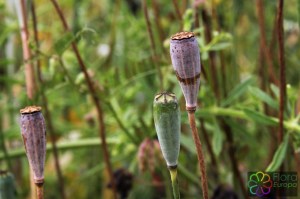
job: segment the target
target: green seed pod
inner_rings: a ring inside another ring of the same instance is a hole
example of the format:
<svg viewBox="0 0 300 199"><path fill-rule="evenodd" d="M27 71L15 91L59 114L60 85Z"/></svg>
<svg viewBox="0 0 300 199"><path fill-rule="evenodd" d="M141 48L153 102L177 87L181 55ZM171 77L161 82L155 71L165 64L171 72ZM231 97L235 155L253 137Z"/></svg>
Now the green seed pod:
<svg viewBox="0 0 300 199"><path fill-rule="evenodd" d="M154 99L153 111L154 119L155 126L162 152L165 159L168 167L172 168L176 168L177 166L180 147L180 132L181 122L179 106L175 95L173 93L169 93L163 92L164 93L157 94Z"/></svg>
<svg viewBox="0 0 300 199"><path fill-rule="evenodd" d="M35 184L40 185L44 183L44 168L46 152L46 130L44 118L41 112L41 107L30 106L20 110L21 116L20 120L21 128L21 132L28 160L33 173L34 180Z"/></svg>
<svg viewBox="0 0 300 199"><path fill-rule="evenodd" d="M5 171L0 171L0 199L15 199L16 197L16 189L13 175Z"/></svg>

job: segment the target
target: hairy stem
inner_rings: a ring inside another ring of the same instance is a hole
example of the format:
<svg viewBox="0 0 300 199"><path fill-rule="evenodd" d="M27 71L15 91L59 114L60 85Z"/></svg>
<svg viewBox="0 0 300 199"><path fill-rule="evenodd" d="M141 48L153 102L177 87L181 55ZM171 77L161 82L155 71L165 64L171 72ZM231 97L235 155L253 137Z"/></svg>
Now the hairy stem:
<svg viewBox="0 0 300 199"><path fill-rule="evenodd" d="M105 131L104 118L104 113L103 113L101 104L95 88L94 87L93 83L87 71L87 68L84 63L78 49L76 44L74 40L72 43L72 48L78 61L80 67L83 73L91 96L93 101L96 108L99 126L99 136L102 142L102 150L104 159L109 176L113 191L115 199L117 198L117 194L116 193L113 172L110 159L109 152L107 147ZM63 13L56 0L51 0L52 3L55 8L55 9L59 16L64 28L66 31L70 31L70 30L63 14Z"/></svg>
<svg viewBox="0 0 300 199"><path fill-rule="evenodd" d="M37 199L44 199L44 190L43 185L37 185L36 188L37 195Z"/></svg>
<svg viewBox="0 0 300 199"><path fill-rule="evenodd" d="M205 162L201 144L197 129L196 124L195 118L195 114L193 111L189 111L188 114L189 121L192 132L193 139L196 147L197 154L199 166L201 174L201 181L203 196L204 199L208 199L208 186L206 174Z"/></svg>

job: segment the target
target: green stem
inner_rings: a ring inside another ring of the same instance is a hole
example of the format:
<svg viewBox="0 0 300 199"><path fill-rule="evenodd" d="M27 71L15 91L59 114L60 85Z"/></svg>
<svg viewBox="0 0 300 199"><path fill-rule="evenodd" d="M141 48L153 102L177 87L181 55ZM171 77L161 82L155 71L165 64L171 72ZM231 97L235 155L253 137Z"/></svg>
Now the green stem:
<svg viewBox="0 0 300 199"><path fill-rule="evenodd" d="M102 145L102 144L100 140L96 138L90 138L86 139L83 139L71 142L70 141L58 142L57 145L57 149L60 150L64 150L89 147L93 147L97 146ZM11 158L16 158L20 157L25 156L25 151L22 146L22 148L11 150L8 151L8 157ZM107 140L107 144L114 144L114 145L119 143L121 142L117 139L109 138ZM50 152L52 152L52 146L51 144L47 144L47 153ZM3 160L5 157L4 153L2 151L0 154L0 160Z"/></svg>
<svg viewBox="0 0 300 199"><path fill-rule="evenodd" d="M171 174L171 179L173 190L174 199L180 199L180 194L178 181L177 174L177 168L173 169L169 168L170 176Z"/></svg>
<svg viewBox="0 0 300 199"><path fill-rule="evenodd" d="M240 110L236 110L228 108L225 108L213 107L211 108L204 109L200 109L197 112L200 117L220 116L227 116L234 117L247 120L253 121L253 119L247 115L244 111ZM292 120L293 121L285 121L283 122L284 126L286 129L300 133L300 126L296 121ZM274 126L278 125L279 123L279 122L278 118L268 116L264 115L266 117L267 117L274 122Z"/></svg>

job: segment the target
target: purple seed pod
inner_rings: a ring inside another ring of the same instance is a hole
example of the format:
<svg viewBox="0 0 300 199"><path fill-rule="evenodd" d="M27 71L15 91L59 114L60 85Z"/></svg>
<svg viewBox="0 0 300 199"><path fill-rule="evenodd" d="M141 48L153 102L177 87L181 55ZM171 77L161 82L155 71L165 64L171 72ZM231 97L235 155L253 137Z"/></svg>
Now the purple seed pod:
<svg viewBox="0 0 300 199"><path fill-rule="evenodd" d="M170 48L170 52L173 68L175 71L178 80L182 89L186 102L186 109L189 111L195 111L197 106L197 98L199 90L200 84L200 75L201 71L200 58L200 53L197 41L192 32L181 32L177 33L171 37Z"/></svg>
<svg viewBox="0 0 300 199"><path fill-rule="evenodd" d="M20 122L21 128L21 132L27 156L31 170L32 170L35 184L39 185L43 184L44 180L44 168L46 152L46 130L44 118L41 112L41 107L30 106L20 110L21 115Z"/></svg>

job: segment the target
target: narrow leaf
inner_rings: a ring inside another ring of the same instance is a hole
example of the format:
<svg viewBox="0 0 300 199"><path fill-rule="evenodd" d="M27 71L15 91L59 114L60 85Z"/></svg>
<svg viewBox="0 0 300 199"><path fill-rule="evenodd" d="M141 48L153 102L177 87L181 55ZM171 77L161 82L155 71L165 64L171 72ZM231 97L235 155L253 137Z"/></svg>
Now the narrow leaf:
<svg viewBox="0 0 300 199"><path fill-rule="evenodd" d="M69 32L67 33L61 37L58 41L55 42L54 47L56 53L60 55L67 49L76 38L75 37L72 33Z"/></svg>
<svg viewBox="0 0 300 199"><path fill-rule="evenodd" d="M273 157L272 161L269 165L266 170L266 172L273 172L279 169L279 168L283 162L287 152L289 139L289 134L286 134L283 141L280 145L276 151L274 156Z"/></svg>
<svg viewBox="0 0 300 199"><path fill-rule="evenodd" d="M254 110L252 110L247 108L243 110L248 117L249 117L256 122L259 123L267 125L276 125L277 123L275 120L270 117L263 114Z"/></svg>
<svg viewBox="0 0 300 199"><path fill-rule="evenodd" d="M192 138L186 135L182 134L181 137L180 142L183 147L187 149L190 153L195 154L196 154L196 149L195 151L194 143Z"/></svg>
<svg viewBox="0 0 300 199"><path fill-rule="evenodd" d="M246 92L250 84L254 81L253 78L248 78L248 79L243 82L242 82L239 84L229 92L228 96L221 104L222 106L226 106L230 104L236 99Z"/></svg>
<svg viewBox="0 0 300 199"><path fill-rule="evenodd" d="M272 92L275 94L276 98L279 98L279 89L276 85L272 84L271 83L270 89L271 87Z"/></svg>
<svg viewBox="0 0 300 199"><path fill-rule="evenodd" d="M216 156L220 156L219 155L221 152L223 146L223 142L224 138L222 133L216 120L215 118L214 121L214 128L213 132L212 143L213 151Z"/></svg>
<svg viewBox="0 0 300 199"><path fill-rule="evenodd" d="M269 95L267 93L256 87L251 87L250 90L249 90L251 94L267 104L273 108L277 110L278 108L278 102L275 100Z"/></svg>

